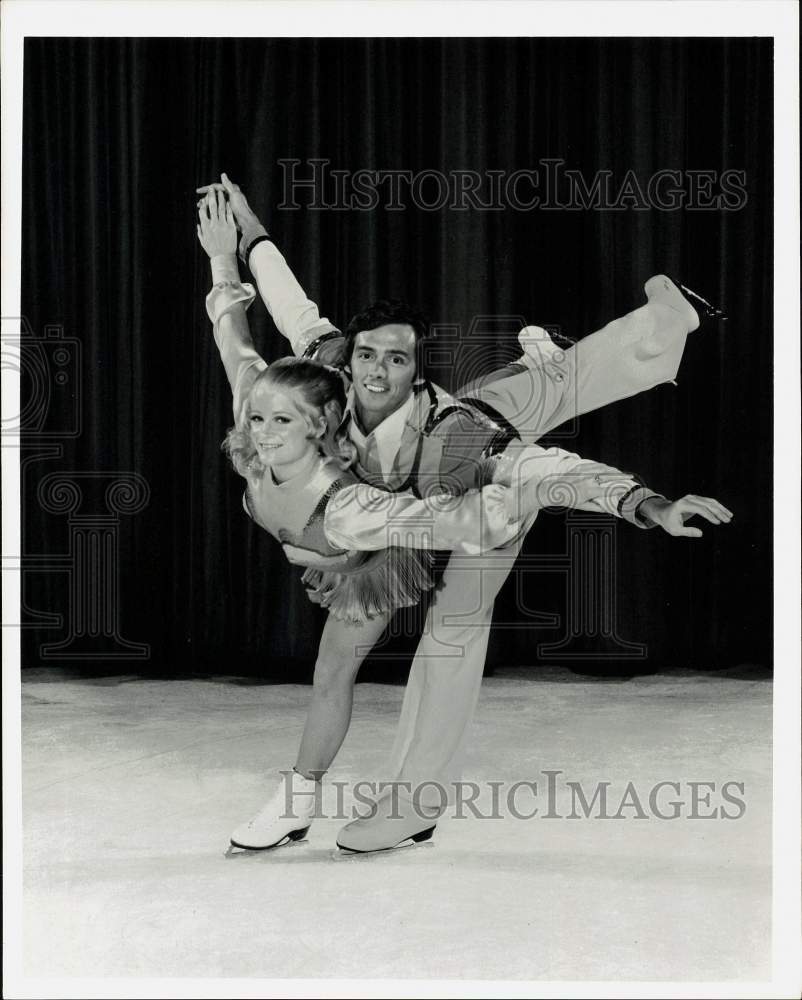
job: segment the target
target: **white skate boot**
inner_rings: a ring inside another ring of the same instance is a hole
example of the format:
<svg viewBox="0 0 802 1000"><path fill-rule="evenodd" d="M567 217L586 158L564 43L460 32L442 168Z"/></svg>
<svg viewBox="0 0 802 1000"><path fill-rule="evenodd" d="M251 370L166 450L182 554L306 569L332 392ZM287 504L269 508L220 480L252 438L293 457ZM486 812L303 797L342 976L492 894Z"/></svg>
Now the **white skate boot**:
<svg viewBox="0 0 802 1000"><path fill-rule="evenodd" d="M248 850L264 850L278 846L288 840L301 840L306 836L319 801L320 783L295 772L283 772L278 787L261 811L248 822L237 827L231 834L230 841L232 846Z"/></svg>
<svg viewBox="0 0 802 1000"><path fill-rule="evenodd" d="M685 285L664 275L654 275L645 283L644 290L649 301L661 302L684 314L688 323L689 332L693 332L699 327L702 320L728 320L725 312Z"/></svg>

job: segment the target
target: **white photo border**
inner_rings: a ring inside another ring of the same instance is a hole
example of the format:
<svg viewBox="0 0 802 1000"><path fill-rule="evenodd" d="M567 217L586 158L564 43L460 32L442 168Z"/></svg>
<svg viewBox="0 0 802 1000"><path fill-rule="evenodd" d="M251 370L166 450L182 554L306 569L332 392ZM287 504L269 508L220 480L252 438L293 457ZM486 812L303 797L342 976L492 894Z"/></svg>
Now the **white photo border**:
<svg viewBox="0 0 802 1000"><path fill-rule="evenodd" d="M91 37L288 37L313 36L522 37L694 37L773 36L775 57L774 278L775 352L774 525L774 638L773 975L768 983L619 983L426 981L358 980L32 979L22 972L22 850L20 754L20 631L10 626L20 606L20 574L3 563L3 640L4 974L6 997L299 997L303 996L560 997L783 997L800 995L800 661L800 358L798 5L790 0L696 0L607 2L603 0L350 0L195 0L4 0L2 14L2 317L20 316L23 44L26 36ZM3 555L20 552L20 486L17 448L2 448ZM19 413L19 373L2 370L3 413ZM749 920L748 912L733 918Z"/></svg>

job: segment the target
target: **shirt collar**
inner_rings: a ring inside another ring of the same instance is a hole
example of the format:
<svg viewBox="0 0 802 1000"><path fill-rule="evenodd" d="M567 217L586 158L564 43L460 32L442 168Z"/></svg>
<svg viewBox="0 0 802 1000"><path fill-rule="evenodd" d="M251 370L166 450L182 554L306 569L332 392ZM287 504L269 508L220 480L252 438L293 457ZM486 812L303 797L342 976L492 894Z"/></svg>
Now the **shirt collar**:
<svg viewBox="0 0 802 1000"><path fill-rule="evenodd" d="M410 416L415 402L414 392L410 394L403 404L385 418L372 432L365 434L359 426L356 416L354 390L350 389L348 396L345 412L351 414L347 433L357 449L360 460L364 460L371 437L375 443L382 474L387 477L392 470L395 459L400 447L402 434Z"/></svg>

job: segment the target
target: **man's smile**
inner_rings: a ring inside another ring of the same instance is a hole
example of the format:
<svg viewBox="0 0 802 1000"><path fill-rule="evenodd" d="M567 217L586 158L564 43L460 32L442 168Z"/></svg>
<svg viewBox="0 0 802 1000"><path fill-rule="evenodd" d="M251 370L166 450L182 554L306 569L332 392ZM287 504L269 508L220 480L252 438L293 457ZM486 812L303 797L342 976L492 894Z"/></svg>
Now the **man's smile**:
<svg viewBox="0 0 802 1000"><path fill-rule="evenodd" d="M350 360L351 371L356 400L356 410L364 430L369 433L411 395L415 372L415 330L407 324L390 323L356 334Z"/></svg>

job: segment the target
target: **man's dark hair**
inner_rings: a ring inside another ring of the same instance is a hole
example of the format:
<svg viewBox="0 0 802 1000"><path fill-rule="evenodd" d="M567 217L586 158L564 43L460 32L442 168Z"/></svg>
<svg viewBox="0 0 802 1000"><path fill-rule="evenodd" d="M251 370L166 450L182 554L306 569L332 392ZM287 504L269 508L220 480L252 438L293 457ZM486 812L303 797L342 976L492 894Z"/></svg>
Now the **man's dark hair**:
<svg viewBox="0 0 802 1000"><path fill-rule="evenodd" d="M396 299L381 299L371 304L352 318L345 331L345 338L342 349L341 363L349 366L353 352L355 339L358 333L370 331L388 324L406 324L413 328L415 339L415 352L416 374L421 377L425 377L423 342L431 337L429 321L423 313L406 302Z"/></svg>

